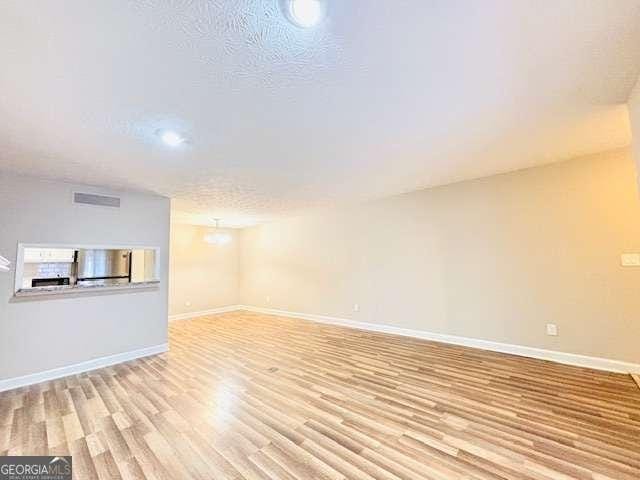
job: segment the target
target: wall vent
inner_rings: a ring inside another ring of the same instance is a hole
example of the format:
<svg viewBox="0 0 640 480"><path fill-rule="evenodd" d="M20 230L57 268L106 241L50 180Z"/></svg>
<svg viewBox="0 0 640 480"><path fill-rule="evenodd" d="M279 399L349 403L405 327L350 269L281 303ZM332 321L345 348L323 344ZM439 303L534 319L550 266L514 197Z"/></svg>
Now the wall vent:
<svg viewBox="0 0 640 480"><path fill-rule="evenodd" d="M114 197L94 194L78 192L74 192L73 201L74 203L79 204L93 205L97 206L119 208L120 206L120 197Z"/></svg>

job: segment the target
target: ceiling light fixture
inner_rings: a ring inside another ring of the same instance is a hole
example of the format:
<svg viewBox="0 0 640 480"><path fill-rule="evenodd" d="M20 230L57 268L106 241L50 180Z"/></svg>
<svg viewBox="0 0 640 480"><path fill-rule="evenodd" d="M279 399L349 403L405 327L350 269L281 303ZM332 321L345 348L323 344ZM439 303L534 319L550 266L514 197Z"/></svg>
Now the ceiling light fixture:
<svg viewBox="0 0 640 480"><path fill-rule="evenodd" d="M159 130L157 133L162 141L167 145L171 147L177 147L185 143L185 138L181 136L181 135L174 131L168 130Z"/></svg>
<svg viewBox="0 0 640 480"><path fill-rule="evenodd" d="M283 8L288 19L298 26L305 28L311 28L320 22L324 14L324 6L322 0L284 0Z"/></svg>
<svg viewBox="0 0 640 480"><path fill-rule="evenodd" d="M230 234L219 231L219 219L214 219L215 223L215 230L213 233L209 233L204 236L204 241L209 244L218 245L223 245L227 244L231 242L232 238Z"/></svg>

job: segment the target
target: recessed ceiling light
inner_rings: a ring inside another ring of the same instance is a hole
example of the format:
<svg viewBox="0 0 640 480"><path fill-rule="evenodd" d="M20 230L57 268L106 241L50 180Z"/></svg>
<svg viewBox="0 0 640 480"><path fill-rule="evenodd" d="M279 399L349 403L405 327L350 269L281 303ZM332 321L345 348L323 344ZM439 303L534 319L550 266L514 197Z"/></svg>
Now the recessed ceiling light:
<svg viewBox="0 0 640 480"><path fill-rule="evenodd" d="M314 26L319 23L323 16L324 12L323 4L322 0L285 0L285 12L290 20L297 25L304 28L309 28Z"/></svg>
<svg viewBox="0 0 640 480"><path fill-rule="evenodd" d="M168 130L162 130L158 132L158 133L162 141L167 145L173 147L177 147L185 142L185 138L181 136L181 135L174 131Z"/></svg>

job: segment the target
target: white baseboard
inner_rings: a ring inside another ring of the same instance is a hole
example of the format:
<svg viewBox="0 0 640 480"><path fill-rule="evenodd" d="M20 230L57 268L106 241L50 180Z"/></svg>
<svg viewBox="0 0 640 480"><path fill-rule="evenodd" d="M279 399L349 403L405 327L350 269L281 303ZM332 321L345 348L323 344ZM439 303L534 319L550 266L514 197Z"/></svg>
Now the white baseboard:
<svg viewBox="0 0 640 480"><path fill-rule="evenodd" d="M542 349L444 334L357 321L342 318L242 305L234 305L198 312L171 316L170 320L185 319L240 310L301 319L365 330L399 335L511 354L551 361L577 366L620 373L640 374L640 364ZM0 392L85 372L168 351L168 343L98 358L68 366L4 380L0 380Z"/></svg>
<svg viewBox="0 0 640 480"><path fill-rule="evenodd" d="M112 355L102 357L67 366L4 380L0 380L0 392L68 376L85 372L152 355L162 353L168 351L168 343L163 343L158 345Z"/></svg>
<svg viewBox="0 0 640 480"><path fill-rule="evenodd" d="M243 309L238 305L231 305L229 306L219 307L217 308L194 312L182 313L184 314L169 315L169 321L181 320L194 318L209 315L224 313Z"/></svg>
<svg viewBox="0 0 640 480"><path fill-rule="evenodd" d="M285 311L274 309L240 305L238 309L254 312L296 318L359 329L411 337L505 353L545 360L576 366L627 374L640 373L640 364L610 359L562 352L484 340L403 328L387 325L369 323L335 317Z"/></svg>

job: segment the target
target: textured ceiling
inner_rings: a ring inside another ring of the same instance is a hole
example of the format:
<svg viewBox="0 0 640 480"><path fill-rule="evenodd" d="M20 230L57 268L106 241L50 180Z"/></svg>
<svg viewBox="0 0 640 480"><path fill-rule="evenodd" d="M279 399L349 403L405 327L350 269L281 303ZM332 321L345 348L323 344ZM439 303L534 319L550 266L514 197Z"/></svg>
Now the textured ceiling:
<svg viewBox="0 0 640 480"><path fill-rule="evenodd" d="M229 225L243 225L300 213L308 209L361 200L506 171L628 145L630 137L625 101L640 71L640 0L564 0L560 1L472 0L326 0L328 15L321 27L303 31L284 20L277 0L47 0L3 0L0 25L0 169L112 187L155 192L172 197L176 219L198 221L220 216ZM157 129L174 128L188 135L189 144L175 150L158 143Z"/></svg>

